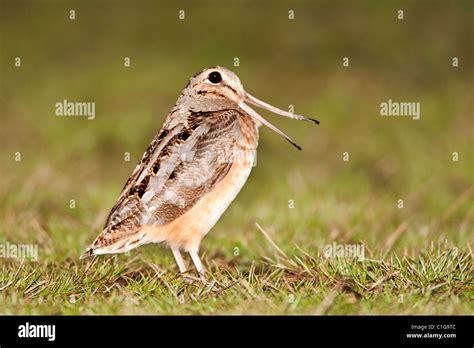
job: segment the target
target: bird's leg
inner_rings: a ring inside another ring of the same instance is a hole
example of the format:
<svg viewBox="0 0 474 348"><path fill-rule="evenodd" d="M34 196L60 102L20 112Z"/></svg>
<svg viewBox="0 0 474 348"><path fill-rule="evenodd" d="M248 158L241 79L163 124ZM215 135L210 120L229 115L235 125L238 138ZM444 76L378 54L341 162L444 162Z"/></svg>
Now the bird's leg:
<svg viewBox="0 0 474 348"><path fill-rule="evenodd" d="M203 266L199 257L197 249L192 251L189 251L189 253L198 272L202 275L206 274L205 273L205 270Z"/></svg>
<svg viewBox="0 0 474 348"><path fill-rule="evenodd" d="M186 271L187 269L181 254L179 250L179 248L176 248L172 247L171 249L175 258L177 264L181 273L187 272Z"/></svg>

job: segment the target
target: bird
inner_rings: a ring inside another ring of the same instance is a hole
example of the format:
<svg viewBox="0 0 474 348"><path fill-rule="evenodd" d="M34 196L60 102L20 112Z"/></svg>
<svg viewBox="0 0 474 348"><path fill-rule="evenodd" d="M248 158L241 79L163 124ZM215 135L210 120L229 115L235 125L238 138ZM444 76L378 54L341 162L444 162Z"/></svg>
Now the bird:
<svg viewBox="0 0 474 348"><path fill-rule="evenodd" d="M284 133L257 113L249 104L265 109L276 114L298 120L310 121L319 125L318 120L279 109L258 99L247 92L236 74L220 65L201 70L191 78L180 94L176 103L167 116L161 130L156 134L125 184L99 235L80 258L97 255L123 253L148 243L157 243L170 248L181 273L188 272L181 252L188 252L196 269L202 275L206 273L199 256L199 250L202 239L214 226L245 184L255 162L259 136L259 127L264 125L274 131L300 150L300 146Z"/></svg>

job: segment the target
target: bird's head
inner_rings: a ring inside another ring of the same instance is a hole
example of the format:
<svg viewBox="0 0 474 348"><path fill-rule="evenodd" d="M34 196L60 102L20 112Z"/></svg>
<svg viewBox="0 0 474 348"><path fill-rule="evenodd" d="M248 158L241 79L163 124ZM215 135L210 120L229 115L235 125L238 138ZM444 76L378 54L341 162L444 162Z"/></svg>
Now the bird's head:
<svg viewBox="0 0 474 348"><path fill-rule="evenodd" d="M192 77L183 91L178 102L181 107L196 112L209 112L226 110L231 109L249 117L259 126L263 124L276 132L298 148L302 149L285 134L266 120L248 105L248 103L267 110L279 115L295 119L315 122L319 124L317 120L285 111L272 106L254 97L245 91L241 82L237 75L228 69L218 66L205 69Z"/></svg>

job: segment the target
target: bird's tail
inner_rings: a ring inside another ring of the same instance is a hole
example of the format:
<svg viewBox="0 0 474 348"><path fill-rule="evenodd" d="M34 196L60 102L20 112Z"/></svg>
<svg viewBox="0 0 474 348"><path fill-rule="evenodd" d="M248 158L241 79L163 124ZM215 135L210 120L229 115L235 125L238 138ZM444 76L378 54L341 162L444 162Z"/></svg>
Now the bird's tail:
<svg viewBox="0 0 474 348"><path fill-rule="evenodd" d="M92 248L88 248L79 258L80 259L82 259L93 256L94 254L94 250Z"/></svg>
<svg viewBox="0 0 474 348"><path fill-rule="evenodd" d="M126 252L139 246L150 242L147 237L146 232L140 229L136 229L135 231L117 231L113 234L108 234L105 229L88 249L78 258L82 259L97 255L122 253ZM109 242L111 238L113 242Z"/></svg>

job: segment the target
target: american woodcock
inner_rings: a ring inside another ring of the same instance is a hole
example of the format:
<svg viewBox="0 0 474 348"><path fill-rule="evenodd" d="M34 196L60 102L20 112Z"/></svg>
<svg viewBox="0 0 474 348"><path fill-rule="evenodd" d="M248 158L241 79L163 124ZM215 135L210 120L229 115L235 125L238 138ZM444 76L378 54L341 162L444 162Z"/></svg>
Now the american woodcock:
<svg viewBox="0 0 474 348"><path fill-rule="evenodd" d="M197 269L202 274L204 270L198 254L199 246L203 238L216 223L244 185L254 164L259 135L258 128L263 124L279 134L299 149L298 145L280 130L268 122L247 104L252 104L277 114L299 120L319 122L313 119L278 109L252 96L245 91L239 79L233 72L221 67L207 68L192 77L181 93L174 107L168 115L160 132L155 136L127 181L116 203L111 210L103 230L81 258L94 255L126 252L146 243L162 243L170 247L181 272L186 272L186 267L180 251L188 251Z"/></svg>

